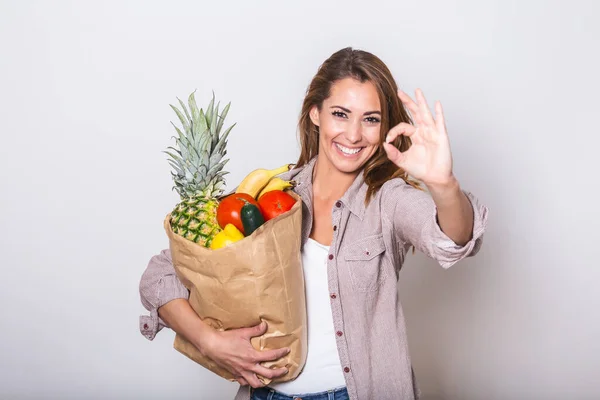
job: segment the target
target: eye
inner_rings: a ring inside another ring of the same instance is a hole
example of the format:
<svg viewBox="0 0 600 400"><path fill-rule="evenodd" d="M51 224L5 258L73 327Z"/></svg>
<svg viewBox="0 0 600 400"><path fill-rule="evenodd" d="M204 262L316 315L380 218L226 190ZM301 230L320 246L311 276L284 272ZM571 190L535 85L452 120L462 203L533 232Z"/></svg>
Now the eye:
<svg viewBox="0 0 600 400"><path fill-rule="evenodd" d="M334 111L331 113L336 117L343 118L347 118L347 117L346 113L338 110Z"/></svg>
<svg viewBox="0 0 600 400"><path fill-rule="evenodd" d="M380 119L375 117L367 117L366 120L368 123L375 124L380 122Z"/></svg>

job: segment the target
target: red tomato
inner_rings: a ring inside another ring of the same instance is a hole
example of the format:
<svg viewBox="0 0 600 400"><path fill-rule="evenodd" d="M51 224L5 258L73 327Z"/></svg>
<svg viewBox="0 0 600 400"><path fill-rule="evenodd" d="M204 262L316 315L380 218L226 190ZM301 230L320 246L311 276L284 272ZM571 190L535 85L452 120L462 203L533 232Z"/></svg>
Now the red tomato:
<svg viewBox="0 0 600 400"><path fill-rule="evenodd" d="M259 206L254 198L250 195L245 193L236 193L228 196L221 200L217 209L217 221L220 227L223 228L229 223L233 224L240 232L244 233L243 225L241 219L241 208L246 204L245 200L249 203Z"/></svg>
<svg viewBox="0 0 600 400"><path fill-rule="evenodd" d="M296 201L292 196L281 190L272 190L261 196L258 202L265 221L267 221L290 210Z"/></svg>

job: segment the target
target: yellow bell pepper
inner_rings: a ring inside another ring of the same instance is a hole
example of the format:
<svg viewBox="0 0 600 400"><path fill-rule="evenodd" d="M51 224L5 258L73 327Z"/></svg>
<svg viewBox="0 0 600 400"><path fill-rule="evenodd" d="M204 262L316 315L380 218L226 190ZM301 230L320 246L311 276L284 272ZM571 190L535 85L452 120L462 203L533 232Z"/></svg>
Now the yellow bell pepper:
<svg viewBox="0 0 600 400"><path fill-rule="evenodd" d="M231 244L244 238L244 235L232 224L227 224L224 229L215 236L212 241L210 247L212 250L217 249L225 247Z"/></svg>

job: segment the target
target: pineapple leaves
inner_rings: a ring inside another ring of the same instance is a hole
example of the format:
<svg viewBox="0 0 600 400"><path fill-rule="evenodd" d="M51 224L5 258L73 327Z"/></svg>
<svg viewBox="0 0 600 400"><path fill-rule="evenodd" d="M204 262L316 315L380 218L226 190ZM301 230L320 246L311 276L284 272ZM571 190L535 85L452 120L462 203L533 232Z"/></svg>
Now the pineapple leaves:
<svg viewBox="0 0 600 400"><path fill-rule="evenodd" d="M184 173L183 172L175 162L171 160L168 160L169 163L176 173L173 173L172 171L172 175L179 177L184 175Z"/></svg>
<svg viewBox="0 0 600 400"><path fill-rule="evenodd" d="M188 121L176 106L170 105L170 106L174 111L177 115L182 124L183 127L186 132L189 132L190 128L189 122Z"/></svg>
<svg viewBox="0 0 600 400"><path fill-rule="evenodd" d="M181 131L175 124L171 122L171 123L176 130L178 134L179 138L180 142L187 141L187 139Z"/></svg>
<svg viewBox="0 0 600 400"><path fill-rule="evenodd" d="M174 137L176 143L164 151L168 156L167 160L171 167L171 174L177 191L181 197L204 196L209 195L215 197L223 193L225 185L224 176L229 173L223 170L229 160L224 158L227 153L226 148L228 136L235 124L222 132L231 103L228 103L221 112L220 109L221 103L216 101L214 91L208 107L203 110L196 105L195 91L188 96L187 104L179 98L177 98L179 108L170 104L182 125L181 129L176 123L171 122L177 133Z"/></svg>
<svg viewBox="0 0 600 400"><path fill-rule="evenodd" d="M180 138L176 138L176 142L178 146L180 149L180 153L183 159L187 159L189 154L187 149L191 146L190 145L189 141L185 135L173 124L173 125L177 132Z"/></svg>
<svg viewBox="0 0 600 400"><path fill-rule="evenodd" d="M206 177L208 171L207 170L207 166L205 165L201 165L198 167L197 174L198 174L197 178L200 180L204 180Z"/></svg>
<svg viewBox="0 0 600 400"><path fill-rule="evenodd" d="M198 121L199 115L199 113L197 105L195 99L195 91L189 95L188 99L188 103L190 110L192 114L192 118L191 119L194 124Z"/></svg>
<svg viewBox="0 0 600 400"><path fill-rule="evenodd" d="M185 172L185 177L186 181L191 182L193 179L193 174L187 169L183 172Z"/></svg>
<svg viewBox="0 0 600 400"><path fill-rule="evenodd" d="M236 124L234 123L232 126L227 129L220 139L218 143L213 150L214 153L221 153L221 152L225 147L227 143L227 138L229 134L232 129Z"/></svg>
<svg viewBox="0 0 600 400"><path fill-rule="evenodd" d="M194 134L192 140L193 138L193 147L196 151L196 152L204 150L201 144L204 139L205 135L201 132L200 133Z"/></svg>
<svg viewBox="0 0 600 400"><path fill-rule="evenodd" d="M207 135L203 135L200 139L200 144L199 142L198 148L202 151L206 151L211 150L207 147L210 143L210 137Z"/></svg>
<svg viewBox="0 0 600 400"><path fill-rule="evenodd" d="M180 159L182 155L182 152L178 149L175 148L171 146L170 146L167 148L174 151L180 156L178 157L176 158L179 159ZM177 157L173 156L171 156L175 158ZM171 154L169 153L167 152L167 154Z"/></svg>
<svg viewBox="0 0 600 400"><path fill-rule="evenodd" d="M164 153L168 154L175 162L179 162L181 160L180 157L179 157L168 151L164 151ZM171 161L170 159L169 161Z"/></svg>
<svg viewBox="0 0 600 400"><path fill-rule="evenodd" d="M219 171L221 171L225 165L230 160L226 159L216 164L210 168L207 173L208 176L212 176L213 175Z"/></svg>
<svg viewBox="0 0 600 400"><path fill-rule="evenodd" d="M211 124L213 119L214 109L214 103L215 97L214 92L213 90L213 95L211 100L207 108L206 116L206 120L209 127Z"/></svg>
<svg viewBox="0 0 600 400"><path fill-rule="evenodd" d="M178 97L177 99L183 110L188 121L189 119L190 121L190 116L184 103Z"/></svg>
<svg viewBox="0 0 600 400"><path fill-rule="evenodd" d="M202 152L201 162L200 160L201 165L209 165L209 161L211 158L209 155L208 150L207 152L206 150Z"/></svg>
<svg viewBox="0 0 600 400"><path fill-rule="evenodd" d="M191 123L190 137L189 139L194 147L198 145L199 137L201 136L202 132L200 128L202 124L200 120L201 111L199 111L195 100L195 91L190 94L188 98L188 102L192 116Z"/></svg>
<svg viewBox="0 0 600 400"><path fill-rule="evenodd" d="M196 148L201 147L202 140L208 127L205 115L202 109L198 109L197 104L195 100L195 92L193 92L188 99L189 106L191 110L192 114L192 120L191 139L192 145Z"/></svg>
<svg viewBox="0 0 600 400"><path fill-rule="evenodd" d="M224 124L225 119L228 113L231 103L228 103L224 109L223 109L222 113L219 117L219 119L217 127L217 133L221 133L220 132Z"/></svg>
<svg viewBox="0 0 600 400"><path fill-rule="evenodd" d="M203 110L201 108L200 112L199 123L199 129L198 129L201 134L205 132L208 128L208 123L206 117Z"/></svg>
<svg viewBox="0 0 600 400"><path fill-rule="evenodd" d="M210 166L218 164L219 160L221 160L222 156L220 153L213 153L211 157L210 155L209 163L203 165L210 165Z"/></svg>
<svg viewBox="0 0 600 400"><path fill-rule="evenodd" d="M190 159L196 162L201 162L201 150L200 148L199 150L197 146L192 146L191 145L190 150L193 151L193 155L192 156L188 158L188 162L190 162Z"/></svg>
<svg viewBox="0 0 600 400"><path fill-rule="evenodd" d="M211 144L211 150L214 149L218 141L218 133L217 129L218 121L218 114L220 103L220 101L215 108L214 113L210 131L212 139Z"/></svg>

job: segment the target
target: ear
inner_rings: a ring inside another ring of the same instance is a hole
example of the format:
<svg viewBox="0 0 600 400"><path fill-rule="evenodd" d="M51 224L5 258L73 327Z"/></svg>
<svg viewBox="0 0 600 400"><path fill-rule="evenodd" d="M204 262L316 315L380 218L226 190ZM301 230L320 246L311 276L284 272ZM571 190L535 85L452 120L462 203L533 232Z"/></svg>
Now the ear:
<svg viewBox="0 0 600 400"><path fill-rule="evenodd" d="M315 126L320 126L320 122L319 113L318 107L316 105L312 107L309 113L310 118L312 122Z"/></svg>

